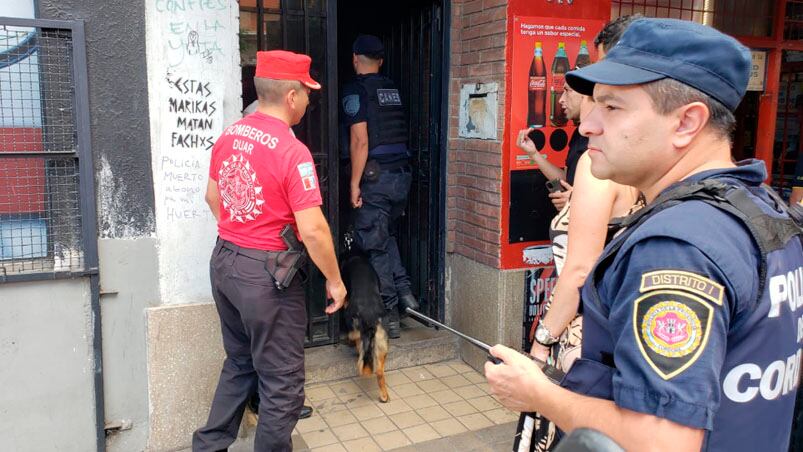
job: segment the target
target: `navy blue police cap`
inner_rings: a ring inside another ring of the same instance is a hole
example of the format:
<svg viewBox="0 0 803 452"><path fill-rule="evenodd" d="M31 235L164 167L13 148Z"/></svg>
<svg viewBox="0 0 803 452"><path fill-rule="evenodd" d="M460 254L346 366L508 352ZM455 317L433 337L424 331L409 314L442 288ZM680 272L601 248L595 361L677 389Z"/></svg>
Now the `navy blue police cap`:
<svg viewBox="0 0 803 452"><path fill-rule="evenodd" d="M365 55L371 57L375 57L384 58L384 47L380 39L374 35L360 34L355 40L352 47L353 53L357 55Z"/></svg>
<svg viewBox="0 0 803 452"><path fill-rule="evenodd" d="M601 61L567 73L566 81L572 89L585 95L592 95L596 83L619 86L640 84L670 78L695 88L717 100L732 111L736 109L746 91L751 63L751 52L736 40L710 27L688 21L672 19L639 19L632 22L625 31L620 40Z"/></svg>

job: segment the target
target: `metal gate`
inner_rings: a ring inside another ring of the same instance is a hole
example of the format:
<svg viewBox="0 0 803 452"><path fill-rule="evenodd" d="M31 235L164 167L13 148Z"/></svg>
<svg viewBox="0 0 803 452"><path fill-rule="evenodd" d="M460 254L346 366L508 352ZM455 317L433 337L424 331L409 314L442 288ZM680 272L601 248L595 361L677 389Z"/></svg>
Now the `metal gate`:
<svg viewBox="0 0 803 452"><path fill-rule="evenodd" d="M4 316L0 323L0 354L3 358L0 380L6 381L13 393L0 394L1 411L0 424L17 437L3 438L4 447L23 450L61 448L68 450L105 449L96 217L90 137L85 43L83 22L0 18L0 304ZM49 435L39 434L42 410L50 420Z"/></svg>
<svg viewBox="0 0 803 452"><path fill-rule="evenodd" d="M314 158L324 202L323 209L336 237L338 236L337 225L337 111L330 112L330 106L337 106L336 41L334 22L336 17L336 5L334 1L321 0L252 0L240 2L241 22L241 52L243 56L243 101L245 106L257 98L252 83L255 51L281 49L308 54L312 59L311 76L323 84L323 90L311 93L309 106L301 124L293 128L296 134L309 148ZM335 343L338 338L337 318L325 315L326 294L323 277L314 265L310 265L306 297L307 301L308 323L305 347Z"/></svg>
<svg viewBox="0 0 803 452"><path fill-rule="evenodd" d="M409 143L412 156L413 180L406 213L401 222L399 234L400 253L411 278L413 292L421 303L421 310L442 321L445 307L443 294L445 209L444 197L445 191L444 162L445 150L443 113L447 110L443 75L448 73L444 55L443 33L449 29L444 26L444 12L441 2L418 1L408 3L405 11L380 35L386 44L385 73L398 83L402 98L406 105L410 128Z"/></svg>
<svg viewBox="0 0 803 452"><path fill-rule="evenodd" d="M437 1L419 1L393 6L403 12L375 31L388 45L385 67L389 76L400 82L400 90L408 109L410 125L410 141L415 169L407 215L403 219L400 232L400 251L410 274L414 292L430 315L443 319L443 266L445 227L445 178L441 172L445 167L445 137L441 126L446 120L445 94L447 81L440 75L448 72L448 59L443 51L449 47L443 36L443 5ZM257 98L252 83L255 63L253 59L257 50L284 49L309 54L312 59L312 76L323 83L322 91L313 93L303 122L294 128L297 135L310 149L315 160L324 202L323 208L335 237L340 237L338 141L338 74L350 73L350 60L338 59L338 0L242 0L240 4L241 20L241 52L243 60L243 104L247 105ZM326 295L323 276L312 265L307 289L307 304L309 319L305 346L330 344L337 341L339 318L324 313ZM340 7L358 8L358 2L341 2ZM364 2L368 6L376 2Z"/></svg>

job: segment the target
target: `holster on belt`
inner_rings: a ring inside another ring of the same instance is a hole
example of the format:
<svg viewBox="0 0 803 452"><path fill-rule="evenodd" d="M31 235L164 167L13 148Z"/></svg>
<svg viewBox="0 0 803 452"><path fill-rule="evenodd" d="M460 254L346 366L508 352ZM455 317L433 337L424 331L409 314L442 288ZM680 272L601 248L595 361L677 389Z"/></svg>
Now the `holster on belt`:
<svg viewBox="0 0 803 452"><path fill-rule="evenodd" d="M368 182L374 182L378 180L380 175L382 171L381 167L378 161L371 159L366 161L363 173L362 180Z"/></svg>
<svg viewBox="0 0 803 452"><path fill-rule="evenodd" d="M280 236L288 247L288 250L270 254L270 258L266 260L266 269L271 275L278 290L284 290L290 286L297 273L301 270L303 276L303 268L307 265L308 255L307 251L302 243L298 241L293 228L288 224L280 231Z"/></svg>

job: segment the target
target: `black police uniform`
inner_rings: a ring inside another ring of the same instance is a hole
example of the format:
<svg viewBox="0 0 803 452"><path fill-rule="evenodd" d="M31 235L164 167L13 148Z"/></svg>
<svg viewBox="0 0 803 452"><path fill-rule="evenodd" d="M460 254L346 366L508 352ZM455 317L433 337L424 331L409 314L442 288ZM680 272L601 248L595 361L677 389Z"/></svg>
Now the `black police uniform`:
<svg viewBox="0 0 803 452"><path fill-rule="evenodd" d="M351 220L354 227L355 244L367 254L372 265L379 277L381 295L387 311L396 310L399 298L411 293L410 280L400 258L396 235L396 222L402 214L406 205L412 179L407 143L408 127L399 93L393 81L381 74L363 74L343 87L340 107L341 127L341 160L346 171L346 180L350 177L350 126L362 122L367 122L368 140L368 163L378 165L379 173L375 178L367 177L365 171L360 186L363 204L361 208L353 210ZM343 183L345 200L350 199L348 180Z"/></svg>

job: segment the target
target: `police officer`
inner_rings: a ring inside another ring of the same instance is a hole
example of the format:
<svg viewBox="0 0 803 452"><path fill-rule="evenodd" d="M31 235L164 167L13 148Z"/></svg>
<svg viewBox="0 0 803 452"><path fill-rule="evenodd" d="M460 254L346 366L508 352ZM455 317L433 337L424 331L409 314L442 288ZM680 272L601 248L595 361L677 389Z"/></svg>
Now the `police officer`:
<svg viewBox="0 0 803 452"><path fill-rule="evenodd" d="M346 192L352 212L355 244L368 254L370 261L380 280L380 291L387 313L386 322L390 338L400 338L399 314L407 307L418 309L417 302L411 291L409 278L400 258L396 236L397 221L405 209L412 179L407 142L408 127L400 95L393 81L379 73L384 57L384 47L378 37L360 34L354 42L352 61L356 76L354 80L343 87L341 101L341 159L344 164L348 188Z"/></svg>
<svg viewBox="0 0 803 452"><path fill-rule="evenodd" d="M300 237L311 258L326 278L327 295L334 301L325 310L330 315L343 306L346 290L341 279L328 224L320 208L322 201L313 159L307 147L293 136L290 126L300 123L308 104L310 90L321 88L309 75L310 61L309 56L283 51L257 52L255 83L259 101L257 111L226 128L213 147L206 199L218 223L219 237L210 262L212 292L220 318L226 357L207 423L193 435L193 451L223 451L235 440L248 396L256 390L259 394L259 417L254 446L257 451L292 451L291 434L304 402L304 340L307 323L304 290L298 275L285 288L277 287L278 276L289 270L277 256L289 248L279 233L289 224Z"/></svg>
<svg viewBox="0 0 803 452"><path fill-rule="evenodd" d="M627 450L787 451L796 391L800 379L803 266L800 225L779 197L761 183L767 177L764 163L754 160L732 164L730 134L735 121L732 113L745 93L751 60L749 51L732 38L697 23L666 19L638 19L629 26L619 42L602 61L567 74L567 82L578 92L594 96L595 107L581 123L581 132L588 136L593 175L640 188L648 200L647 206L621 222L625 229L607 246L581 291L584 313L582 357L574 363L560 387L550 382L532 360L499 344L490 351L505 364L484 366L492 390L509 409L541 412L566 432L585 426L604 432Z"/></svg>

